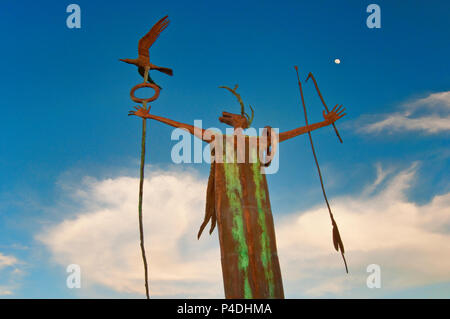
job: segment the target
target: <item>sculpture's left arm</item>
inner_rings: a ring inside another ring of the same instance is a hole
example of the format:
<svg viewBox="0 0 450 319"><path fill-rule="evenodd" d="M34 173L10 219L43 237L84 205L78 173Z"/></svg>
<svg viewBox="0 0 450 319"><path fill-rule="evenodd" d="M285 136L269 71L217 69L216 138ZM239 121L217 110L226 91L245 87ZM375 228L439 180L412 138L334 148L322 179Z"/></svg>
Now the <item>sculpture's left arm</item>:
<svg viewBox="0 0 450 319"><path fill-rule="evenodd" d="M337 104L330 113L323 112L324 121L309 125L301 127L288 131L279 133L278 139L280 143L281 142L297 136L317 129L326 126L330 125L347 114L343 112L346 110L340 106L338 108Z"/></svg>

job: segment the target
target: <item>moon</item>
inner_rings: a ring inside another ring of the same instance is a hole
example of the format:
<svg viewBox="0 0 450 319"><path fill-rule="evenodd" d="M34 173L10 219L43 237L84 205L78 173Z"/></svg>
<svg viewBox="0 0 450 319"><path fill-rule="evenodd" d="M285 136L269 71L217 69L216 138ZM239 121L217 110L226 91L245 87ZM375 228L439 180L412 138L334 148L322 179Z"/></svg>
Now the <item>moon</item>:
<svg viewBox="0 0 450 319"><path fill-rule="evenodd" d="M341 62L341 60L337 58L334 60L335 65L336 64L340 64Z"/></svg>

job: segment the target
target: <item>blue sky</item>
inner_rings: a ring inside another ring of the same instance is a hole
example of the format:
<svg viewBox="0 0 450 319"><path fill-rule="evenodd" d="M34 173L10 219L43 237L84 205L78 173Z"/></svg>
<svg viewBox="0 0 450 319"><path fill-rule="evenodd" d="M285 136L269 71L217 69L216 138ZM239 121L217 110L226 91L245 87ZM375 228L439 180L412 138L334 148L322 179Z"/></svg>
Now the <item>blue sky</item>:
<svg viewBox="0 0 450 319"><path fill-rule="evenodd" d="M223 110L238 112L238 105L231 95L216 87L238 83L243 100L255 107L254 127L270 125L284 131L304 124L293 65L299 65L302 80L310 71L314 73L326 101L331 106L337 103L345 105L349 114L337 124L344 142L341 146L331 128L324 128L313 135L330 198L340 198L344 208L345 199L360 199L362 190L370 185L403 191L399 200L421 207L441 207L443 230L435 231L446 238L450 232L447 205L432 206L433 200L449 194L449 136L450 44L449 4L445 1L377 1L381 8L381 29L370 29L365 25L367 1L234 1L227 3L215 1L125 1L76 1L81 8L82 29L67 29L65 22L67 1L2 1L0 16L3 46L0 58L2 115L0 121L0 256L7 256L9 261L0 262L0 286L5 292L2 297L46 298L99 297L141 297L135 291L127 292L97 281L89 292L68 290L65 285L64 249L58 250L47 240L41 240L51 229L86 212L76 196L86 176L100 181L137 176L141 121L126 116L134 104L129 98L129 89L141 81L134 67L120 62L118 58L135 58L138 39L161 17L168 13L171 23L151 49L151 57L155 64L174 68L174 77L154 73L153 79L163 87L160 98L152 105L152 113L192 124L195 119L202 119L204 127L225 127L217 121ZM307 214L324 205L307 136L301 136L280 146L280 172L268 177L274 216L281 220L297 212ZM435 271L416 283L405 283L380 292L365 294L356 288L346 292L328 289L322 294L308 293L317 282L301 282L308 287L290 288L290 297L324 296L333 297L359 296L374 297L450 297L450 277ZM149 122L147 162L162 174L175 171L196 176L201 181L208 175L208 164L188 164L175 168L171 161L171 130L159 123ZM310 122L321 121L322 107L311 82L304 85ZM411 179L408 186L396 188L395 184L404 175ZM333 254L330 241L329 252L340 263L339 256ZM197 217L199 223L204 214L201 210ZM162 296L180 296L174 292ZM424 222L423 229L432 227Z"/></svg>

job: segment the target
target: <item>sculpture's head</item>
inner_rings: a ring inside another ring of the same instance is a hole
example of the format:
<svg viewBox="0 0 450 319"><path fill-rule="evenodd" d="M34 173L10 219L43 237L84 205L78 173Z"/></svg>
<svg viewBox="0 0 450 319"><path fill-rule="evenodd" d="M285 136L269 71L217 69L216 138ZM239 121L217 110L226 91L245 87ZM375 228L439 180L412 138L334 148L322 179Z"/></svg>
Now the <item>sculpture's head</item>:
<svg viewBox="0 0 450 319"><path fill-rule="evenodd" d="M235 128L235 129L240 128L244 129L248 128L251 124L253 120L254 116L254 109L250 106L252 113L251 117L246 113L244 108L244 104L240 96L236 91L239 85L235 85L234 89L224 86L219 87L224 88L231 92L238 100L240 104L241 108L241 114L237 114L226 112L224 111L219 119L219 121Z"/></svg>
<svg viewBox="0 0 450 319"><path fill-rule="evenodd" d="M221 117L219 117L219 121L223 123L231 126L236 129L238 128L242 128L244 129L248 128L249 124L246 115L236 114L223 111Z"/></svg>

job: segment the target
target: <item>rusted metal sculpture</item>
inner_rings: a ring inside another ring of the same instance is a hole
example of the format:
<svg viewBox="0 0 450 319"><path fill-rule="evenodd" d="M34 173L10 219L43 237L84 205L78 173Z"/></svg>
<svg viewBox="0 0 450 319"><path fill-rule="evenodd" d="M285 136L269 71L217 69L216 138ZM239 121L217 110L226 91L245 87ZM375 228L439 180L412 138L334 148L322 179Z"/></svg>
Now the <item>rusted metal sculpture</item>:
<svg viewBox="0 0 450 319"><path fill-rule="evenodd" d="M284 298L283 286L277 252L275 233L266 178L263 170L267 163L261 163L259 153L264 149L270 156L276 146L268 144L266 138L245 136L242 131L249 126L254 114L253 109L251 118L245 111L242 100L235 88L224 87L236 96L241 106L241 114L223 112L220 121L234 128L234 134L229 136L211 133L204 129L151 114L146 107L137 107L128 114L156 120L176 128L182 128L211 145L211 166L207 189L205 217L198 234L198 238L207 224L211 222L210 234L217 224L219 233L224 288L226 298ZM344 116L344 109L336 105L331 112L323 113L324 121L277 134L274 139L281 142L294 137L331 124ZM223 153L226 147L216 148L217 143L229 146L234 150L232 158ZM246 156L243 162L236 160L242 152ZM269 126L265 130L267 135L274 135ZM243 145L238 143L239 138L245 139Z"/></svg>
<svg viewBox="0 0 450 319"><path fill-rule="evenodd" d="M322 176L311 136L311 131L332 124L341 143L341 138L334 123L345 115L345 109L337 105L330 111L325 103L314 76L310 73L306 80L312 78L318 94L325 108L323 113L324 121L309 125L301 84L296 66L298 81L305 118L306 125L286 132L274 133L270 126L266 126L261 137L244 135L243 130L249 127L254 117L254 109L250 106L251 116L245 112L245 107L236 85L233 89L222 85L237 98L241 108L240 114L225 112L219 118L220 122L233 127L234 131L233 135L223 135L169 119L151 114L148 104L159 97L160 87L154 83L149 74L149 70L157 70L169 75L174 75L171 69L154 65L150 61L149 49L169 23L166 15L157 22L139 42L137 59L120 59L121 61L138 66L138 73L143 76L144 82L133 87L130 93L131 100L140 104L128 113L143 118L141 153L138 214L139 218L140 244L144 268L146 297L150 298L148 280L148 266L144 244L143 215L142 209L146 134L146 119L153 119L176 128L182 128L211 145L211 165L207 188L205 216L198 233L199 239L207 223L211 224L209 232L211 234L217 225L219 233L224 288L226 298L284 298L283 286L277 252L275 232L266 178L264 172L276 152L277 142L281 142L305 133L308 133L319 176L322 189L333 227L333 242L336 249L341 252L348 273L347 266L344 255L344 247L326 195ZM135 91L145 87L154 89L154 95L149 98L136 98ZM265 161L260 156L265 153ZM227 152L231 149L231 155Z"/></svg>
<svg viewBox="0 0 450 319"><path fill-rule="evenodd" d="M315 161L315 163L317 168L323 195L325 200L333 228L332 231L333 244L336 250L336 251L340 251L343 259L346 271L348 274L348 268L344 253L345 251L343 243L339 232L338 227L331 210L330 204L329 204L324 185L323 179L318 161L313 142L311 132L308 130L308 134L312 151ZM301 99L304 112L305 120L307 126L308 122L306 106L304 99L302 87L298 72L298 68L299 67L295 66ZM323 104L325 109L323 112L324 115L330 111L329 110L323 98L316 81L312 73L310 72L305 82L311 77L314 83L317 92ZM336 134L340 142L343 143L343 142L336 127L334 121L332 124ZM346 108L342 109L342 104L336 111L343 113ZM339 107L336 105L333 110Z"/></svg>
<svg viewBox="0 0 450 319"><path fill-rule="evenodd" d="M150 62L149 53L150 48L159 36L162 31L167 27L170 22L167 15L156 23L146 35L139 40L138 47L138 59L121 59L119 60L129 64L133 64L137 66L139 74L146 80L150 83L154 83L149 74L145 75L145 71L147 67L151 70L157 70L171 76L173 75L173 70L169 68L161 67L155 65Z"/></svg>
<svg viewBox="0 0 450 319"><path fill-rule="evenodd" d="M149 49L159 36L162 31L167 27L169 23L168 16L165 16L157 22L145 36L140 39L138 47L138 59L119 59L121 61L138 66L138 72L143 76L144 82L133 87L130 93L130 97L135 102L143 105L140 107L150 111L150 104L147 109L147 103L154 101L159 97L160 88L151 78L149 74L149 70L156 70L173 76L173 72L170 68L158 67L150 62L149 53ZM142 206L143 198L144 169L145 163L146 135L146 118L143 119L141 146L140 176L139 189L139 198L138 207L139 221L140 243L141 252L144 266L144 274L146 297L150 299L148 280L148 267L144 243L143 216ZM134 93L139 89L145 87L152 88L155 92L153 96L147 99L137 98Z"/></svg>
<svg viewBox="0 0 450 319"><path fill-rule="evenodd" d="M241 109L241 115L246 117L247 121L247 127L251 126L254 116L254 110L250 104L249 106L251 110L252 114L250 117L245 111L245 107L241 97L236 91L238 87L237 83L233 89L232 89L226 86L221 86L218 88L223 88L228 90L229 91L237 98L239 103L240 103ZM226 124L230 125L229 123Z"/></svg>

